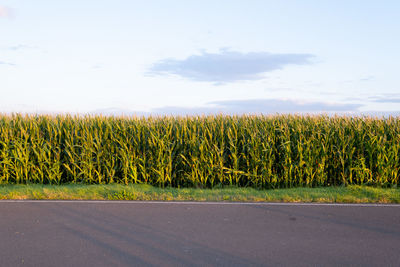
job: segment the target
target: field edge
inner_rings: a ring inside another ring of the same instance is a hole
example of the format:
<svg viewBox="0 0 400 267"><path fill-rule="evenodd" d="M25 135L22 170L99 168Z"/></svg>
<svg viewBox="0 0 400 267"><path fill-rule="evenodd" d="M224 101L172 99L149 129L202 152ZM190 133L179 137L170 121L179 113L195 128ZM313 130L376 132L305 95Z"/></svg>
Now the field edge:
<svg viewBox="0 0 400 267"><path fill-rule="evenodd" d="M296 188L280 189L258 190L253 188L233 187L216 188L212 189L188 188L161 188L148 185L134 184L125 185L121 184L95 185L80 185L78 184L56 185L27 184L29 185L0 185L0 200L125 200L148 201L167 201L234 202L273 202L296 203L380 203L385 204L396 203L400 203L400 188L387 188L350 185L352 186L306 188L302 187Z"/></svg>

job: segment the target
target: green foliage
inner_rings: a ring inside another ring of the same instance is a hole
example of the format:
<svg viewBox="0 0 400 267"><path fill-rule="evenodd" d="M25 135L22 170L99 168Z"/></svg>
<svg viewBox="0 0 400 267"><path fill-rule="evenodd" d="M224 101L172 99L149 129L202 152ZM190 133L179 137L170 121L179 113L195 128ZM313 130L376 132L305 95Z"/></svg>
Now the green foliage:
<svg viewBox="0 0 400 267"><path fill-rule="evenodd" d="M205 189L193 188L178 188L168 187L162 188L149 185L132 183L128 185L113 183L100 185L64 184L59 185L31 184L26 185L16 184L0 185L0 199L20 199L55 200L123 200L146 201L230 201L234 202L238 201L243 202L314 202L337 203L400 203L400 189L353 185L335 187L335 186L311 188L304 187L261 190L248 187L244 187L226 186L222 188Z"/></svg>
<svg viewBox="0 0 400 267"><path fill-rule="evenodd" d="M399 184L400 150L400 118L343 117L282 115L278 116L208 116L186 117L117 117L43 116L1 115L0 120L0 183L24 184L28 183L55 184L75 183L96 184L123 183L149 184L159 186L212 188L218 186L250 186L256 188L310 187L340 185L368 185L391 186Z"/></svg>

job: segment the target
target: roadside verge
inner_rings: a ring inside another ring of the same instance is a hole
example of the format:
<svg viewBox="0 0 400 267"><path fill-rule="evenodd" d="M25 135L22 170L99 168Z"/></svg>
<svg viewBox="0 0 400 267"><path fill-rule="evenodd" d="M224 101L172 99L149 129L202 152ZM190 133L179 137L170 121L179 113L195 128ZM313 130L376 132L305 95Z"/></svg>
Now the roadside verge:
<svg viewBox="0 0 400 267"><path fill-rule="evenodd" d="M222 201L233 202L297 202L308 203L312 202L327 203L400 203L400 189L396 188L382 188L362 186L330 187L257 190L253 188L246 188L230 187L210 189L190 188L161 188L148 185L140 185L136 184L126 185L119 184L99 185L78 185L74 184L64 185L45 185L31 184L29 185L0 185L0 199L18 200L118 200L157 201L199 201L218 202Z"/></svg>

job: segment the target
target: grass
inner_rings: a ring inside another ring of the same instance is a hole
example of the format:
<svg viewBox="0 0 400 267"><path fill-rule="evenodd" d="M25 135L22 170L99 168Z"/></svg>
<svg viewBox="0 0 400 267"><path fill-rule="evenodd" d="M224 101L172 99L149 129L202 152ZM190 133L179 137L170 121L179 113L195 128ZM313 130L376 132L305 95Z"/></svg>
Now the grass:
<svg viewBox="0 0 400 267"><path fill-rule="evenodd" d="M62 185L52 185L31 184L27 185L0 185L0 199L69 200L139 200L166 201L230 201L234 202L238 201L243 202L311 202L334 203L400 203L400 189L396 188L387 188L360 186L352 185L352 186L309 188L275 189L265 190L259 190L252 188L229 187L209 189L189 188L174 188L168 187L163 189L149 185L141 185L135 184L125 185L119 184L97 185L78 185L74 184Z"/></svg>

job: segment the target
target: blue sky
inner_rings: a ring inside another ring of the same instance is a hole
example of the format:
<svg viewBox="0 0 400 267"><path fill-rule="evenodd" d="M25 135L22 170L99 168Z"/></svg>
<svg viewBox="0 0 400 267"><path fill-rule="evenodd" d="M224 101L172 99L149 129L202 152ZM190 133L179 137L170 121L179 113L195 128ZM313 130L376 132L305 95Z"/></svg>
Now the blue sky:
<svg viewBox="0 0 400 267"><path fill-rule="evenodd" d="M351 0L321 1L257 1L253 0L243 1L150 1L116 0L100 1L0 0L0 112L101 112L108 113L129 112L181 114L215 113L336 112L400 112L400 79L398 73L400 58L400 36L399 1L359 1Z"/></svg>

